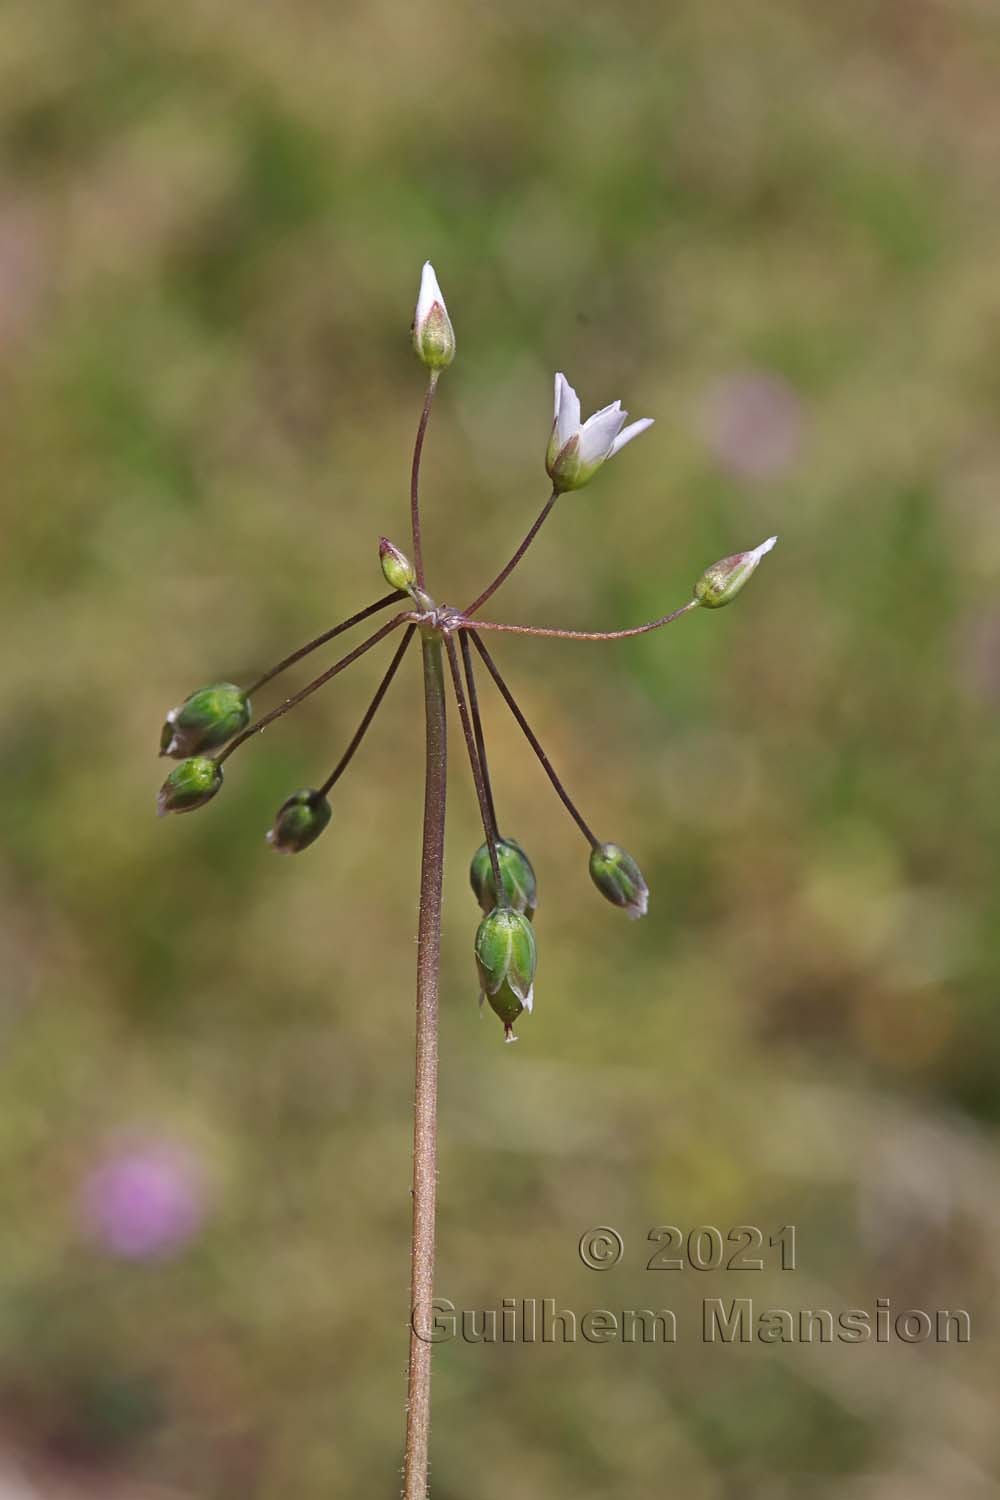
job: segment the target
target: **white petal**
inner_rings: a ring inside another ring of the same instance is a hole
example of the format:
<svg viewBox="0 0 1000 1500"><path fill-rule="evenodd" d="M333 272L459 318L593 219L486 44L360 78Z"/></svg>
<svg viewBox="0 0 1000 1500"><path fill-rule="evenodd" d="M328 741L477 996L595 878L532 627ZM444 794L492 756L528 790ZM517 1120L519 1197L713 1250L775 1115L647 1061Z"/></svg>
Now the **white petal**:
<svg viewBox="0 0 1000 1500"><path fill-rule="evenodd" d="M533 984L528 993L522 1002L524 1011L530 1014L533 1010Z"/></svg>
<svg viewBox="0 0 1000 1500"><path fill-rule="evenodd" d="M555 422L559 450L580 430L580 405L578 395L561 372L555 375Z"/></svg>
<svg viewBox="0 0 1000 1500"><path fill-rule="evenodd" d="M425 321L435 301L445 308L444 299L432 264L428 260L423 266L421 282L415 314L415 322L418 327Z"/></svg>
<svg viewBox="0 0 1000 1500"><path fill-rule="evenodd" d="M601 425L613 415L620 418L619 426L623 424L627 418L628 413L622 410L620 401L616 400L589 417L582 427L584 431L592 425Z"/></svg>
<svg viewBox="0 0 1000 1500"><path fill-rule="evenodd" d="M626 427L616 436L611 448L611 456L617 453L633 439L649 428L653 423L654 419L638 419Z"/></svg>
<svg viewBox="0 0 1000 1500"><path fill-rule="evenodd" d="M753 560L754 565L776 545L778 538L777 536L772 536L766 540L748 554L748 558Z"/></svg>
<svg viewBox="0 0 1000 1500"><path fill-rule="evenodd" d="M620 403L616 402L589 417L582 430L580 454L582 463L586 465L601 461L613 452L613 444L627 417L627 413L622 411Z"/></svg>

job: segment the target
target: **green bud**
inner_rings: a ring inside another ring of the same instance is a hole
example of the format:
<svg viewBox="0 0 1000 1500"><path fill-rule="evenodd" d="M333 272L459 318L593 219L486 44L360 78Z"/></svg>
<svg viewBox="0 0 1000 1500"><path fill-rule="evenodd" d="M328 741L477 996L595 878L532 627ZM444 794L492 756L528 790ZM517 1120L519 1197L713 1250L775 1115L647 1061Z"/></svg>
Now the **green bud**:
<svg viewBox="0 0 1000 1500"><path fill-rule="evenodd" d="M197 690L167 714L161 735L160 754L180 759L220 746L248 724L251 712L250 700L240 688L230 683L218 683Z"/></svg>
<svg viewBox="0 0 1000 1500"><path fill-rule="evenodd" d="M470 868L470 882L474 893L484 913L488 913L498 905L506 905L532 919L537 907L537 887L535 874L527 855L516 841L500 837L497 844L497 857L503 889L503 902L496 891L488 845L484 843L474 854Z"/></svg>
<svg viewBox="0 0 1000 1500"><path fill-rule="evenodd" d="M170 812L182 813L192 811L210 801L221 788L223 781L222 767L213 759L201 756L195 756L182 761L171 770L159 792L157 800L158 815L162 816Z"/></svg>
<svg viewBox="0 0 1000 1500"><path fill-rule="evenodd" d="M331 820L331 807L326 797L315 790L303 789L292 794L279 809L272 827L266 836L268 841L276 851L285 854L298 853L310 846L319 836Z"/></svg>
<svg viewBox="0 0 1000 1500"><path fill-rule="evenodd" d="M761 560L776 544L777 537L771 537L751 551L735 554L719 561L706 570L696 584L694 594L699 604L709 608L723 607L733 600L756 570Z"/></svg>
<svg viewBox="0 0 1000 1500"><path fill-rule="evenodd" d="M381 568L386 581L392 588L403 591L410 591L416 581L416 571L410 559L398 548L386 538L382 537L379 544L379 553Z"/></svg>
<svg viewBox="0 0 1000 1500"><path fill-rule="evenodd" d="M613 904L624 909L630 918L636 919L646 914L648 906L648 889L637 863L626 851L611 842L593 847L589 863L590 874L599 891Z"/></svg>
<svg viewBox="0 0 1000 1500"><path fill-rule="evenodd" d="M425 367L436 372L448 367L454 359L456 344L454 332L436 276L430 261L423 265L421 284L412 329L413 348Z"/></svg>
<svg viewBox="0 0 1000 1500"><path fill-rule="evenodd" d="M475 942L475 955L481 988L480 1005L485 997L503 1024L506 1041L514 1041L513 1025L520 1014L533 1009L533 983L537 959L534 931L530 922L524 915L509 908L497 907L484 917L477 931Z"/></svg>

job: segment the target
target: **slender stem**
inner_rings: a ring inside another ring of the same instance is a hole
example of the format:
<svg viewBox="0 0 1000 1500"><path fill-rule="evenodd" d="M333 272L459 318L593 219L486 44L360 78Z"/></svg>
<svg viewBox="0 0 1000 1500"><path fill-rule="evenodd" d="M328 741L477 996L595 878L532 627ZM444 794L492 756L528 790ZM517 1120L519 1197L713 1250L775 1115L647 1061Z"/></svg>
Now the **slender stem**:
<svg viewBox="0 0 1000 1500"><path fill-rule="evenodd" d="M416 437L411 472L410 502L413 549L413 560L418 588L423 589L425 581L423 562L421 529L419 505L419 474L423 447L432 404L440 371L431 370Z"/></svg>
<svg viewBox="0 0 1000 1500"><path fill-rule="evenodd" d="M558 498L559 492L554 489L534 523L506 565L491 583L462 613L468 615L480 608L500 587L518 564L537 534Z"/></svg>
<svg viewBox="0 0 1000 1500"><path fill-rule="evenodd" d="M455 629L471 631L490 630L500 632L561 639L605 641L617 640L649 633L672 622L699 606L699 600L693 599L669 614L639 626L610 632L591 632L480 621L463 617L455 621Z"/></svg>
<svg viewBox="0 0 1000 1500"><path fill-rule="evenodd" d="M317 796L326 796L347 768L360 745L381 704L414 635L416 627L409 625L374 696L359 725L336 767L317 790Z"/></svg>
<svg viewBox="0 0 1000 1500"><path fill-rule="evenodd" d="M403 1500L427 1500L432 1344L428 1335L431 1328L435 1254L439 965L447 768L446 706L441 641L438 635L425 635L422 640L426 723L426 768L417 961L416 1037L411 1257L411 1311L404 1462Z"/></svg>
<svg viewBox="0 0 1000 1500"><path fill-rule="evenodd" d="M486 751L470 648L467 634L462 633L460 638L467 692L477 752L489 815L491 832L494 840L498 839L498 826Z"/></svg>
<svg viewBox="0 0 1000 1500"><path fill-rule="evenodd" d="M469 715L455 643L450 634L445 637L445 641L454 688L480 809L498 904L506 904L502 899L504 888L499 866L495 835L492 829L488 803L475 739Z"/></svg>
<svg viewBox="0 0 1000 1500"><path fill-rule="evenodd" d="M217 764L221 765L240 745L278 719L325 684L369 650L404 621L405 616L397 615L325 672L313 680L298 692L245 729L230 742L216 759Z"/></svg>
<svg viewBox="0 0 1000 1500"><path fill-rule="evenodd" d="M382 597L351 617L307 643L286 657L270 669L245 691L248 696L254 694L263 686L296 662L360 622L406 596L404 592L396 590Z"/></svg>
<svg viewBox="0 0 1000 1500"><path fill-rule="evenodd" d="M471 636L472 643L476 647L497 687L538 758L550 781L561 800L592 848L597 846L599 842L567 793L536 736L525 718L491 656L475 632Z"/></svg>

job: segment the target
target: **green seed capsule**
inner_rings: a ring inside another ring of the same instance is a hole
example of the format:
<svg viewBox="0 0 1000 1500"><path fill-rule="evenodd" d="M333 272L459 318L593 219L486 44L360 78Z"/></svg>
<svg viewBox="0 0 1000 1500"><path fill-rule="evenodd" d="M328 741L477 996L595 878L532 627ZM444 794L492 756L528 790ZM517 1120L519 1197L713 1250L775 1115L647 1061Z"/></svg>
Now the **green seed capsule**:
<svg viewBox="0 0 1000 1500"><path fill-rule="evenodd" d="M159 792L157 800L158 815L162 816L170 812L182 813L192 811L210 801L221 788L223 781L222 768L216 761L207 757L197 756L183 760L171 770Z"/></svg>
<svg viewBox="0 0 1000 1500"><path fill-rule="evenodd" d="M635 919L645 915L648 907L648 889L637 863L626 851L614 844L606 843L595 847L591 853L589 867L591 876L599 891L613 904L625 910L629 917Z"/></svg>
<svg viewBox="0 0 1000 1500"><path fill-rule="evenodd" d="M504 1025L505 1040L514 1041L513 1024L523 1011L531 1012L533 1008L533 984L537 960L536 942L533 928L526 916L509 908L496 907L484 917L477 931L475 943L475 955L481 988L480 1003L485 998Z"/></svg>
<svg viewBox="0 0 1000 1500"><path fill-rule="evenodd" d="M499 904L504 904L532 919L537 907L537 884L533 868L522 847L513 839L501 838L497 844L497 857L503 889L503 902L497 895L488 845L482 844L473 857L470 867L470 884L483 912L488 913Z"/></svg>
<svg viewBox="0 0 1000 1500"><path fill-rule="evenodd" d="M230 683L218 683L197 690L167 715L161 735L160 753L178 759L195 755L223 744L248 724L251 711L250 700L240 688Z"/></svg>
<svg viewBox="0 0 1000 1500"><path fill-rule="evenodd" d="M302 789L288 797L278 811L273 826L266 836L268 841L276 851L285 854L298 853L310 846L322 833L330 821L332 810L326 797L314 790Z"/></svg>

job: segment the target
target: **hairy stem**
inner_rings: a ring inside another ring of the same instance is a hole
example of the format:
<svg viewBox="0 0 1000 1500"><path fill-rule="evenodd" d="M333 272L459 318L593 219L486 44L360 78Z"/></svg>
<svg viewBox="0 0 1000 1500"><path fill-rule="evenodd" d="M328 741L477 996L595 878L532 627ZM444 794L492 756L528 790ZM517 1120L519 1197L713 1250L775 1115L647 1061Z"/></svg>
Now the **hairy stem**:
<svg viewBox="0 0 1000 1500"><path fill-rule="evenodd" d="M417 961L416 1036L411 1257L411 1312L404 1461L403 1500L427 1500L430 1417L432 1299L434 1278L437 1134L438 1009L442 880L443 876L447 757L446 708L441 638L426 634L422 640L426 727L425 791Z"/></svg>
<svg viewBox="0 0 1000 1500"><path fill-rule="evenodd" d="M516 567L532 542L549 514L560 493L554 489L532 526L506 565L490 584L462 613L468 615L482 606L499 588Z"/></svg>
<svg viewBox="0 0 1000 1500"><path fill-rule="evenodd" d="M587 824L564 788L541 745L527 721L488 651L476 634L472 633L471 638L496 685L539 760L558 796L592 848L597 847L599 841Z"/></svg>
<svg viewBox="0 0 1000 1500"><path fill-rule="evenodd" d="M259 720L251 724L232 740L216 759L220 765L244 742L284 715L299 703L316 691L369 650L404 621L405 616L399 615L391 620L330 668Z"/></svg>
<svg viewBox="0 0 1000 1500"><path fill-rule="evenodd" d="M496 837L491 824L489 808L477 746L470 719L454 640L449 634L445 640L460 719L465 739L481 814L498 904L504 904L503 897L504 888L501 876L496 845Z"/></svg>
<svg viewBox="0 0 1000 1500"><path fill-rule="evenodd" d="M407 629L358 727L335 768L317 790L317 795L326 796L345 771L356 753L382 702L414 635L416 627L410 624Z"/></svg>
<svg viewBox="0 0 1000 1500"><path fill-rule="evenodd" d="M418 588L423 589L425 581L423 561L421 526L419 504L419 475L423 447L432 404L440 371L432 370L430 375L417 432L411 469L410 499L413 560Z"/></svg>
<svg viewBox="0 0 1000 1500"><path fill-rule="evenodd" d="M592 632L481 621L464 617L455 621L455 628L462 630L481 631L492 631L542 637L578 640L607 641L623 639L648 633L671 623L699 606L698 599L692 599L679 608L664 616L639 626L608 632Z"/></svg>
<svg viewBox="0 0 1000 1500"><path fill-rule="evenodd" d="M253 684L245 690L248 696L254 694L263 686L291 666L329 641L367 618L406 596L403 591L396 590L380 598L367 607L336 626L328 630L284 658L264 674Z"/></svg>

